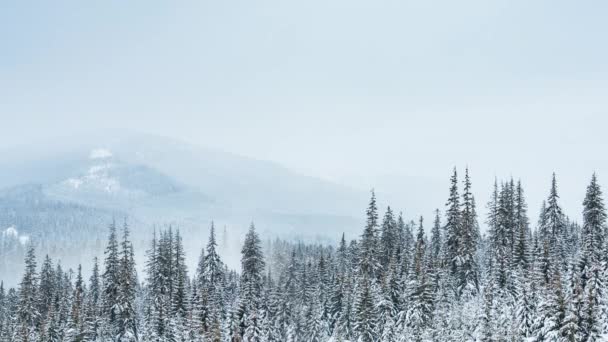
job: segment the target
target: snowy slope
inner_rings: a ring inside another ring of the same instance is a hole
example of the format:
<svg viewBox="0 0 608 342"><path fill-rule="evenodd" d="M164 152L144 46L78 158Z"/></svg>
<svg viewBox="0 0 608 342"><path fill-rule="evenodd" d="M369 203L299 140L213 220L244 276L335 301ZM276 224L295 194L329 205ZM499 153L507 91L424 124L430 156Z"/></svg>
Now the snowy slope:
<svg viewBox="0 0 608 342"><path fill-rule="evenodd" d="M253 219L263 231L280 234L298 232L305 237L327 236L334 239L343 231L357 232L362 223L357 217L365 205L367 194L310 177L299 175L275 163L255 160L217 151L202 148L170 139L149 135L121 134L108 138L92 136L78 143L34 144L40 148L11 149L0 163L0 188L13 187L22 184L39 184L41 193L48 198L62 203L79 205L106 211L121 211L145 223L174 223L194 227L206 226L211 219L232 227L245 228Z"/></svg>

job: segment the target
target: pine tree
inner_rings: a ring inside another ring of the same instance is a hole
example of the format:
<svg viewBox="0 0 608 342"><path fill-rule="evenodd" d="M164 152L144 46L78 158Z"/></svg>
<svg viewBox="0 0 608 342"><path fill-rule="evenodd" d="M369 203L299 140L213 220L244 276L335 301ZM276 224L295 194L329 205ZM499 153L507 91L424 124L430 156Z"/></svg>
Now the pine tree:
<svg viewBox="0 0 608 342"><path fill-rule="evenodd" d="M516 309L516 321L518 334L524 338L531 338L534 334L534 321L536 306L535 308L536 294L532 282L535 280L530 278L530 272L527 270L523 270L522 277L518 278L517 291L518 295Z"/></svg>
<svg viewBox="0 0 608 342"><path fill-rule="evenodd" d="M458 292L458 296L462 296L464 292L472 296L478 293L479 285L478 267L475 258L477 252L478 236L478 228L474 200L471 191L471 182L468 169L467 167L465 174L461 219L458 248L458 259L459 273L457 286Z"/></svg>
<svg viewBox="0 0 608 342"><path fill-rule="evenodd" d="M187 306L188 296L187 291L188 279L187 270L185 262L185 255L183 247L182 240L179 230L176 231L176 232L171 261L173 263L174 279L172 283L174 285L172 306L171 311L176 318L184 320L187 312Z"/></svg>
<svg viewBox="0 0 608 342"><path fill-rule="evenodd" d="M557 193L557 184L554 172L552 179L552 183L550 193L547 202L547 206L544 213L544 218L546 227L545 231L549 233L548 240L552 257L556 264L559 265L562 271L566 268L567 264L565 257L564 245L565 227L565 218L561 208L558 202L559 197Z"/></svg>
<svg viewBox="0 0 608 342"><path fill-rule="evenodd" d="M438 209L436 209L434 222L431 233L431 258L436 266L440 266L442 245L441 228L440 214Z"/></svg>
<svg viewBox="0 0 608 342"><path fill-rule="evenodd" d="M410 333L414 341L422 341L424 331L431 319L433 299L431 289L431 285L427 276L428 266L426 263L426 253L427 249L423 226L423 220L421 216L419 223L414 258L407 291L410 298L410 305L407 313L405 325L411 330Z"/></svg>
<svg viewBox="0 0 608 342"><path fill-rule="evenodd" d="M585 341L597 339L602 329L600 319L602 307L602 298L605 286L602 274L602 254L605 243L605 235L606 213L601 190L597 181L597 177L593 173L583 204L583 216L582 245L577 268L578 282L580 289L578 300L582 301L584 307L577 311L581 340Z"/></svg>
<svg viewBox="0 0 608 342"><path fill-rule="evenodd" d="M210 231L209 240L207 246L207 252L204 257L202 274L199 275L206 286L206 295L208 299L210 310L209 318L211 322L219 323L223 316L222 308L224 307L222 290L224 278L223 264L216 250L217 245L215 237L215 229L212 221Z"/></svg>
<svg viewBox="0 0 608 342"><path fill-rule="evenodd" d="M371 342L375 341L376 331L376 312L375 308L371 282L365 274L363 276L355 303L354 313L355 317L354 324L354 331L360 342Z"/></svg>
<svg viewBox="0 0 608 342"><path fill-rule="evenodd" d="M261 316L258 310L262 296L263 286L263 278L265 263L261 247L261 242L253 224L252 223L246 236L241 253L242 254L241 265L242 263L240 302L240 317L242 324L242 334L245 341L257 341L260 337L260 329L259 325Z"/></svg>
<svg viewBox="0 0 608 342"><path fill-rule="evenodd" d="M378 258L379 253L378 250L379 245L378 240L378 223L377 225L378 218L376 200L374 191L372 189L372 193L369 205L367 211L367 221L361 240L361 244L359 251L360 264L359 267L362 273L369 278L372 279L379 275L379 272L381 268Z"/></svg>
<svg viewBox="0 0 608 342"><path fill-rule="evenodd" d="M139 340L137 310L135 305L137 282L137 275L135 267L134 254L133 247L129 239L129 228L125 220L123 228L123 236L121 246L120 257L118 271L118 280L117 303L116 312L119 318L117 326L117 336L119 341L123 342Z"/></svg>
<svg viewBox="0 0 608 342"><path fill-rule="evenodd" d="M106 338L112 338L118 335L119 329L118 325L120 320L119 313L120 277L120 270L119 249L116 231L116 225L114 221L109 226L110 231L107 246L105 252L105 269L102 278L103 289L102 294L102 313L104 318L103 327L103 333Z"/></svg>
<svg viewBox="0 0 608 342"><path fill-rule="evenodd" d="M446 239L446 264L452 277L457 277L457 273L459 268L459 257L460 245L461 223L460 198L458 192L458 184L456 168L455 167L451 179L450 194L446 205L447 209L446 216L446 223L444 227Z"/></svg>
<svg viewBox="0 0 608 342"><path fill-rule="evenodd" d="M39 309L39 304L37 300L38 282L38 275L36 269L37 268L34 244L30 243L27 250L27 254L25 260L25 271L19 286L19 295L18 318L19 329L18 336L21 342L33 342L37 340L37 334L35 328L40 317Z"/></svg>
<svg viewBox="0 0 608 342"><path fill-rule="evenodd" d="M69 331L71 336L68 340L80 341L84 339L85 329L84 320L85 316L84 311L85 291L85 287L82 275L82 268L79 264L76 279L72 296L72 303L69 324Z"/></svg>
<svg viewBox="0 0 608 342"><path fill-rule="evenodd" d="M392 211L389 205L384 217L381 228L381 234L380 238L381 248L381 256L380 261L381 265L388 265L388 264L397 245L397 241L398 236L397 229L397 223L395 219Z"/></svg>
<svg viewBox="0 0 608 342"><path fill-rule="evenodd" d="M559 266L555 265L554 268L553 274L550 285L543 296L539 308L540 312L538 318L540 322L536 338L540 341L560 341L566 321L566 304Z"/></svg>
<svg viewBox="0 0 608 342"><path fill-rule="evenodd" d="M86 328L85 341L95 341L98 339L101 322L100 309L101 287L98 260L95 256L93 263L93 268L91 276L89 280L89 289L86 298L86 307L85 312Z"/></svg>
<svg viewBox="0 0 608 342"><path fill-rule="evenodd" d="M494 304L493 291L495 290L488 286L485 286L483 293L483 313L481 317L481 335L480 340L484 342L492 342L496 340L494 336L495 332L493 324L494 322Z"/></svg>
<svg viewBox="0 0 608 342"><path fill-rule="evenodd" d="M409 270L410 255L412 248L414 244L414 238L412 232L411 225L405 224L402 213L399 214L398 221L398 229L401 233L403 242L402 243L402 251L399 256L401 263L403 272Z"/></svg>
<svg viewBox="0 0 608 342"><path fill-rule="evenodd" d="M40 318L45 319L47 317L55 295L55 275L52 261L50 257L46 254L40 273L40 282L38 291L39 301L38 299Z"/></svg>
<svg viewBox="0 0 608 342"><path fill-rule="evenodd" d="M513 253L513 263L512 267L515 269L521 269L525 270L529 268L530 262L530 235L529 221L527 215L527 204L526 204L523 192L523 188L520 181L518 181L515 196L515 237Z"/></svg>

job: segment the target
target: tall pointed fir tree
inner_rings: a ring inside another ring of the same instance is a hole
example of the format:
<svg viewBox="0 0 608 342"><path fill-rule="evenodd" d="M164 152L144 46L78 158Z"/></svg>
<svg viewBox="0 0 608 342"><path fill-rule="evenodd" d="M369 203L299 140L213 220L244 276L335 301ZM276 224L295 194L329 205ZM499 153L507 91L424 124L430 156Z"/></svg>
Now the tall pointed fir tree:
<svg viewBox="0 0 608 342"><path fill-rule="evenodd" d="M579 329L579 334L581 341L598 341L603 329L602 318L605 314L606 307L603 298L605 294L605 279L603 275L603 267L602 260L604 251L606 228L606 212L603 200L603 195L594 172L587 190L583 205L583 216L582 243L579 255L577 274L579 275L580 299L584 304L578 317Z"/></svg>
<svg viewBox="0 0 608 342"><path fill-rule="evenodd" d="M381 265L387 266L397 245L398 240L397 223L394 217L393 212L389 206L384 216L381 228L380 243L381 252L380 261Z"/></svg>
<svg viewBox="0 0 608 342"><path fill-rule="evenodd" d="M355 317L354 322L354 332L358 342L373 342L376 340L377 332L376 333L377 325L376 317L377 317L372 287L372 279L371 281L365 273L361 279L360 286L354 306L354 313Z"/></svg>
<svg viewBox="0 0 608 342"><path fill-rule="evenodd" d="M435 216L433 226L431 232L431 258L434 264L438 267L440 266L442 244L441 227L441 221L440 216L439 209L435 209Z"/></svg>
<svg viewBox="0 0 608 342"><path fill-rule="evenodd" d="M246 236L241 253L242 257L241 262L242 266L241 281L240 304L241 333L245 342L262 342L261 320L263 315L259 310L262 296L263 286L263 279L265 263L262 251L261 242L253 224L252 223Z"/></svg>
<svg viewBox="0 0 608 342"><path fill-rule="evenodd" d="M367 216L367 220L365 228L361 238L361 244L359 250L359 259L360 263L359 267L362 275L374 280L379 275L381 268L378 257L379 257L379 253L378 249L379 245L378 240L378 217L376 199L374 191L372 190L370 202L366 212Z"/></svg>
<svg viewBox="0 0 608 342"><path fill-rule="evenodd" d="M123 233L121 245L120 257L118 271L119 271L118 278L119 282L118 287L117 308L117 312L119 316L117 335L118 341L122 342L139 341L137 309L135 305L137 285L137 276L134 258L134 250L131 242L129 239L129 228L126 219L123 226Z"/></svg>
<svg viewBox="0 0 608 342"><path fill-rule="evenodd" d="M468 169L467 167L465 174L460 228L458 237L459 241L458 246L458 267L457 290L458 296L462 296L464 292L469 295L474 295L478 293L479 287L479 283L478 266L476 261L476 257L478 241L478 228L474 200L471 190L471 182Z"/></svg>
<svg viewBox="0 0 608 342"><path fill-rule="evenodd" d="M33 243L29 243L25 260L25 270L19 288L18 323L18 341L23 342L35 342L38 338L36 327L40 317L39 312L39 303L37 302L38 280L37 268L35 250Z"/></svg>
<svg viewBox="0 0 608 342"><path fill-rule="evenodd" d="M205 292L209 308L209 323L211 326L210 332L217 331L219 328L224 314L223 309L224 305L223 298L224 270L223 264L217 252L217 245L215 235L215 231L213 221L211 224L209 239L207 246L207 252L204 257L202 273L198 276L202 278L202 281L206 285Z"/></svg>
<svg viewBox="0 0 608 342"><path fill-rule="evenodd" d="M188 303L189 297L188 293L189 283L185 259L185 254L181 235L178 228L175 235L173 247L172 257L171 261L173 265L172 269L174 276L173 284L174 288L173 292L171 312L177 334L181 335L187 332L187 327Z"/></svg>
<svg viewBox="0 0 608 342"><path fill-rule="evenodd" d="M40 273L40 280L38 293L39 297L38 301L40 317L43 325L48 324L50 318L48 314L53 304L53 301L56 289L56 278L51 258L46 254ZM44 326L40 328L44 331Z"/></svg>
<svg viewBox="0 0 608 342"><path fill-rule="evenodd" d="M84 299L85 301L85 285L82 276L82 269L81 265L78 265L77 273L72 296L71 310L67 328L68 328L67 334L68 336L67 340L72 341L81 341L84 339L85 331L85 324L84 320L85 316L84 312L85 306Z"/></svg>
<svg viewBox="0 0 608 342"><path fill-rule="evenodd" d="M96 256L93 261L93 266L92 273L89 280L89 287L85 303L86 303L85 314L85 336L84 341L97 341L99 336L100 330L101 320L100 301L102 293L99 270L99 264Z"/></svg>
<svg viewBox="0 0 608 342"><path fill-rule="evenodd" d="M565 259L565 250L564 241L566 233L565 222L565 217L561 208L558 202L559 197L557 191L557 185L555 173L553 173L550 193L547 202L547 206L544 213L544 222L545 226L544 231L549 235L544 237L548 242L553 262L560 266L560 271L564 271L567 267L567 263Z"/></svg>
<svg viewBox="0 0 608 342"><path fill-rule="evenodd" d="M421 216L419 223L412 267L409 277L407 292L410 299L410 304L407 313L403 333L413 341L422 341L424 338L424 332L431 319L433 299L431 288L427 274L428 269L426 240L423 227L423 220Z"/></svg>
<svg viewBox="0 0 608 342"><path fill-rule="evenodd" d="M451 186L448 200L446 204L446 223L444 227L446 239L445 243L446 245L446 261L445 263L449 271L450 276L458 280L460 243L461 225L460 197L458 193L458 181L456 168L454 168L453 173L450 180Z"/></svg>
<svg viewBox="0 0 608 342"><path fill-rule="evenodd" d="M520 181L518 180L515 195L515 238L513 252L513 267L517 270L526 270L529 268L531 260L530 242L531 234L529 226L529 221L527 215L527 205L524 197L523 188Z"/></svg>
<svg viewBox="0 0 608 342"><path fill-rule="evenodd" d="M147 258L146 267L147 279L146 277L147 287L146 297L147 303L145 321L145 330L143 333L143 338L153 341L157 340L163 337L165 333L165 328L167 324L166 319L167 315L165 306L167 301L165 295L165 278L161 273L161 249L160 242L157 238L157 232L155 228L150 246L146 253ZM160 234L162 239L163 234L162 231Z"/></svg>
<svg viewBox="0 0 608 342"><path fill-rule="evenodd" d="M108 339L112 339L119 334L120 314L120 304L119 300L120 292L120 263L119 248L115 220L109 225L109 234L107 246L105 250L104 272L102 276L103 291L102 292L102 312L104 319L102 328L104 338Z"/></svg>

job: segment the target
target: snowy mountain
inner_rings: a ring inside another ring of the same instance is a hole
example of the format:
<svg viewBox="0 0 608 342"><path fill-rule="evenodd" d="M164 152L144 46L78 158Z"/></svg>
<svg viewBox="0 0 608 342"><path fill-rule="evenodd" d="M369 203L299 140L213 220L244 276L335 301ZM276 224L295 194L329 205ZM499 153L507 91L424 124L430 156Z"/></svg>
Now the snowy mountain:
<svg viewBox="0 0 608 342"><path fill-rule="evenodd" d="M264 231L281 235L296 232L303 237L325 236L333 239L344 231L356 232L363 222L355 218L365 202L366 194L314 178L296 174L278 164L246 158L218 151L206 149L171 139L148 135L128 134L117 134L110 138L91 135L77 144L62 142L36 144L37 148L12 149L4 153L7 157L0 164L0 188L20 189L26 183L30 187L20 195L39 196L41 202L50 201L69 206L82 207L106 213L121 213L149 228L153 224L173 223L185 229L196 229L207 225L213 219L221 224L241 230L247 227L252 220ZM20 199L13 196L3 196L0 192L0 200L8 209L12 200L19 204ZM0 215L0 222L12 224L7 217L9 210ZM27 230L31 227L17 227Z"/></svg>
<svg viewBox="0 0 608 342"><path fill-rule="evenodd" d="M344 232L356 235L364 222L358 216L367 200L367 194L309 177L296 174L279 165L198 147L170 139L147 135L115 134L111 139L92 134L85 138L71 139L79 144L59 141L32 144L27 147L0 151L4 157L0 163L0 226L7 236L18 232L17 239L7 239L0 247L0 278L10 279L21 270L25 250L22 241L27 238L35 242L39 255L51 254L73 268L78 262L88 267L93 255L99 254L108 233L108 226L114 219L120 226L125 218L131 227L133 237L140 250L145 250L152 229L172 226L191 238L183 242L188 255L197 255L207 234L210 222L214 220L217 226L226 230L227 239L235 246L239 246L244 232L252 221L267 238L290 236L315 241L334 241ZM226 256L235 268L238 263L235 249L234 258ZM138 264L143 265L143 254L137 254Z"/></svg>
<svg viewBox="0 0 608 342"><path fill-rule="evenodd" d="M110 151L105 149L93 149L90 154L88 162L83 162L82 167L77 170L66 179L49 185L46 192L58 198L90 205L95 204L99 206L120 207L128 206L135 201L152 196L160 196L169 194L179 191L179 186L169 177L147 166L125 162L113 157Z"/></svg>

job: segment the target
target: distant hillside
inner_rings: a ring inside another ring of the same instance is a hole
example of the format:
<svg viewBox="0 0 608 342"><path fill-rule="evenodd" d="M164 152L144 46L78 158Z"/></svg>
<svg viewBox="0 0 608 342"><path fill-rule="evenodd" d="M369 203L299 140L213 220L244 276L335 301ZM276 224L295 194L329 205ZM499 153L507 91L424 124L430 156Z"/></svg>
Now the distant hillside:
<svg viewBox="0 0 608 342"><path fill-rule="evenodd" d="M255 160L217 151L202 148L167 138L145 135L124 134L111 138L89 138L77 144L39 144L40 150L30 147L8 151L4 160L0 162L0 187L8 187L24 192L23 196L39 196L43 203L51 203L64 212L74 210L74 223L85 216L77 212L86 211L104 218L110 213L119 212L145 224L175 223L190 226L207 225L213 218L232 227L245 228L253 219L261 230L281 235L296 232L301 236L317 237L321 235L335 237L343 231L357 232L360 227L358 215L365 205L367 195L336 184L297 174L275 163ZM41 228L46 224L41 216L29 212L36 208L33 202L27 202L13 196L5 196L3 204L8 211L0 214L0 221L8 224L18 211L22 221L33 220L25 230ZM13 198L21 205L13 209L10 202ZM24 188L18 187L24 184L38 184Z"/></svg>
<svg viewBox="0 0 608 342"><path fill-rule="evenodd" d="M146 251L150 232L157 227L172 226L191 238L183 242L188 255L197 256L205 241L211 220L227 232L227 243L239 247L244 232L252 221L266 238L285 237L314 241L335 242L343 231L352 236L358 235L363 224L361 216L367 201L367 194L317 179L297 174L275 163L260 161L202 148L177 141L148 135L120 135L110 139L89 137L76 143L52 142L8 150L0 162L0 232L10 228L18 232L18 238L7 238L0 246L0 279L22 269L22 241L34 241L40 254L50 253L63 260L67 266L74 267L79 263L88 264L94 253L102 253L108 225L114 218L120 226L126 218L139 251ZM238 262L235 256L226 256L229 261ZM143 265L143 255L138 255L139 265Z"/></svg>

